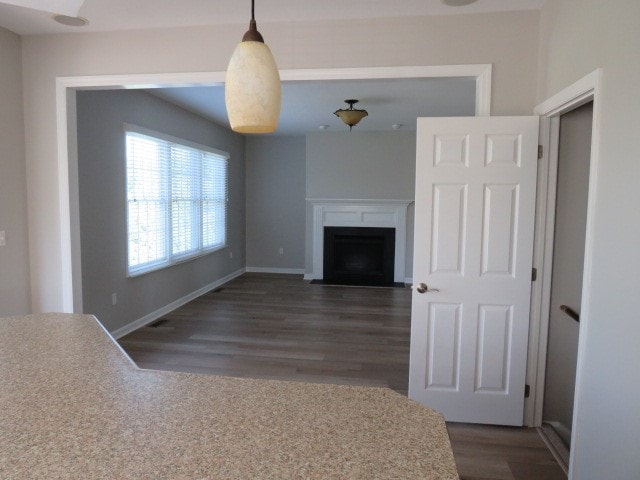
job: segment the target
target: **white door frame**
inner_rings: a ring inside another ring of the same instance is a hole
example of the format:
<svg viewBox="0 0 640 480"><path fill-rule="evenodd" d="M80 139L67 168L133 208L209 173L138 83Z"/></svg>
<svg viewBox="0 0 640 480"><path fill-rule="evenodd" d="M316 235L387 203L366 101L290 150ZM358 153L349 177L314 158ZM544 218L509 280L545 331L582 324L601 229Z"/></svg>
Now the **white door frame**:
<svg viewBox="0 0 640 480"><path fill-rule="evenodd" d="M590 319L590 299L593 253L593 231L598 175L601 103L600 95L603 69L597 69L581 79L535 107L534 112L541 117L540 143L543 148L543 156L540 160L538 174L538 192L534 247L534 265L538 270L538 280L533 283L532 291L527 382L531 387L531 394L525 403L525 425L540 427L542 420L551 288L558 152L560 116L593 100L593 110L589 184L580 324L572 434L572 446L580 434L580 425L576 420L583 391L583 360ZM569 470L570 479L574 456L572 448Z"/></svg>
<svg viewBox="0 0 640 480"><path fill-rule="evenodd" d="M222 85L225 80L225 72L187 72L182 73L133 74L57 77L56 85L58 198L60 215L59 219L61 240L60 261L61 265L60 278L62 297L62 312L82 312L81 263L77 176L77 136L75 125L75 90L133 89L188 86ZM471 64L462 65L387 67L280 70L281 81L299 81L324 80L414 78L476 77L476 116L490 116L492 64Z"/></svg>

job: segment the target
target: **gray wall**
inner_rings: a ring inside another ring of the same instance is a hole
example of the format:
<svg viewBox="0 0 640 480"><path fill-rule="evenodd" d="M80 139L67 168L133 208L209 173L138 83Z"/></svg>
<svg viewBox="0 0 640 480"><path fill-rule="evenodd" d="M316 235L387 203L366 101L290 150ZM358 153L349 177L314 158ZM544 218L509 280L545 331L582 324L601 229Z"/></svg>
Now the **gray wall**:
<svg viewBox="0 0 640 480"><path fill-rule="evenodd" d="M383 132L370 133L353 131L341 133L322 132L307 135L306 162L306 197L311 198L374 199L415 199L415 175L416 133L407 131ZM306 273L312 273L312 230L313 212L310 203L307 207L306 224ZM407 243L406 276L411 278L413 259L413 208L410 207L407 217Z"/></svg>
<svg viewBox="0 0 640 480"><path fill-rule="evenodd" d="M543 420L555 426L565 443L569 444L572 422L578 343L579 324L559 309L560 305L566 305L579 313L581 301L589 176L590 147L592 122L592 102L561 117L560 129L555 231L548 345Z"/></svg>
<svg viewBox="0 0 640 480"><path fill-rule="evenodd" d="M24 138L24 122L22 98L22 54L20 37L0 27L0 230L5 230L6 246L0 246L0 317L9 315L30 313L30 300L27 219L27 195Z"/></svg>
<svg viewBox="0 0 640 480"><path fill-rule="evenodd" d="M304 269L305 229L305 138L301 136L279 137L247 136L246 143L246 264L248 269L261 268ZM281 247L284 253L279 253Z"/></svg>
<svg viewBox="0 0 640 480"><path fill-rule="evenodd" d="M77 92L78 143L78 161L83 301L84 312L95 314L110 332L124 326L158 309L243 267L245 246L245 164L244 155L245 143L243 137L144 92L128 90ZM133 278L126 278L127 258L125 206L125 157L123 133L123 123L130 123L230 152L229 184L228 247L203 257ZM118 293L118 304L111 305L111 293Z"/></svg>

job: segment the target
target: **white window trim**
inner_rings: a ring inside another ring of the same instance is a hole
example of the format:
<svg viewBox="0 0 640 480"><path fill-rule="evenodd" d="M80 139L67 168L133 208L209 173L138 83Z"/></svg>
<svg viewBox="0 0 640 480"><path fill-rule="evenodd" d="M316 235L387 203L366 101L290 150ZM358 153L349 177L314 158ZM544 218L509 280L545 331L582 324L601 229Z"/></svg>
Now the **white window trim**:
<svg viewBox="0 0 640 480"><path fill-rule="evenodd" d="M216 251L221 250L227 247L228 222L228 207L229 167L228 162L231 156L228 152L160 132L133 124L123 123L123 140L125 143L124 168L126 173L127 167L126 142L126 136L127 132L133 132L152 137L172 143L214 154L224 158L227 162L227 196L226 201L227 205L225 219L225 242L221 245L217 245L210 247L205 247L197 251L184 254L179 254L175 255L171 253L171 245L167 245L168 251L168 260L164 260L146 263L142 268L132 268L129 264L129 237L128 188L127 179L125 173L125 186L124 190L125 202L125 225L127 252L125 264L127 278L131 278L136 277L166 268L208 255ZM165 240L170 243L170 239ZM200 231L198 235L203 234Z"/></svg>

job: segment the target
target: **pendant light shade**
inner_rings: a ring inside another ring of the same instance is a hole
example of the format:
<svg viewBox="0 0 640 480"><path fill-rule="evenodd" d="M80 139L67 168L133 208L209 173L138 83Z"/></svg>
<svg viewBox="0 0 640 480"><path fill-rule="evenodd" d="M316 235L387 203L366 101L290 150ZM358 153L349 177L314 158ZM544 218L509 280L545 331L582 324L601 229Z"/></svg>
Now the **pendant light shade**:
<svg viewBox="0 0 640 480"><path fill-rule="evenodd" d="M350 105L348 109L339 109L333 113L340 118L345 124L349 126L350 130L356 125L365 117L369 114L366 110L358 109L354 109L354 104L358 103L359 101L355 99L348 99L344 102Z"/></svg>
<svg viewBox="0 0 640 480"><path fill-rule="evenodd" d="M232 130L241 133L271 133L277 129L281 105L281 89L280 78L276 63L270 50L257 30L254 15L254 4L252 0L252 18L250 24L250 28L236 48L230 60L226 75L225 88L225 102L230 123Z"/></svg>

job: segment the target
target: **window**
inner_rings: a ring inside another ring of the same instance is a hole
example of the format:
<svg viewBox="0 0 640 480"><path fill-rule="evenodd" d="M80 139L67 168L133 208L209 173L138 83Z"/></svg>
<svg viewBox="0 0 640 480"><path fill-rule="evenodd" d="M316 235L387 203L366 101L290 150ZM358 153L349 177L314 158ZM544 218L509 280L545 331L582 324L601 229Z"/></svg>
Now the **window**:
<svg viewBox="0 0 640 480"><path fill-rule="evenodd" d="M226 229L228 194L228 154L217 150L130 125L125 125L126 152L128 274L132 276L161 268L208 253L226 246Z"/></svg>

